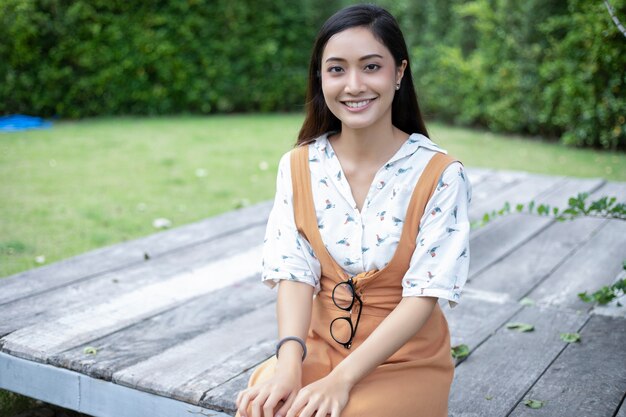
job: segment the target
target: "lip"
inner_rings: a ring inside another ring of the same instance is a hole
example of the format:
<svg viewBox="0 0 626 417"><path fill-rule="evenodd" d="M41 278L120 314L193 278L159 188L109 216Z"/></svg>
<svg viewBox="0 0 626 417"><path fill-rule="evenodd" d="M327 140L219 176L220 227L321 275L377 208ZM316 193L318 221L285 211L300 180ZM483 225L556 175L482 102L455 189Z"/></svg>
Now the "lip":
<svg viewBox="0 0 626 417"><path fill-rule="evenodd" d="M376 99L376 97L372 98L366 98L358 100L346 100L340 101L344 108L351 112L360 112L365 110L371 106L372 104ZM359 102L363 102L364 101L368 101L368 103L360 107L351 107L346 104L348 102L355 103Z"/></svg>

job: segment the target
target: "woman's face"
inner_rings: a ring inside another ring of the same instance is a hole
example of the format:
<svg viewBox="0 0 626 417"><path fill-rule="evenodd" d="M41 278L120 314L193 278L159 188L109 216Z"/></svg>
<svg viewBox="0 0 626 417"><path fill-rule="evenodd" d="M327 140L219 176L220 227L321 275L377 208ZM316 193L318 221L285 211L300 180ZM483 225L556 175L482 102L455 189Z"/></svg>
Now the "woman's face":
<svg viewBox="0 0 626 417"><path fill-rule="evenodd" d="M391 123L391 106L396 90L396 85L401 79L407 64L405 59L400 67L396 67L392 54L385 45L376 39L367 27L354 27L335 34L328 41L323 51L320 70L322 89L326 104L332 113L341 121L343 126L354 129L361 129L383 122Z"/></svg>

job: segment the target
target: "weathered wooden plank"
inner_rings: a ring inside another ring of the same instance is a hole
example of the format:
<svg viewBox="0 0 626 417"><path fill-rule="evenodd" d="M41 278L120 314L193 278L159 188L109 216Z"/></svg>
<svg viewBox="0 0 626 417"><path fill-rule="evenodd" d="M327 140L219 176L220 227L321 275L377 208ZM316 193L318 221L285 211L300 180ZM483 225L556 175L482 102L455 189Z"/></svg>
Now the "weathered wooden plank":
<svg viewBox="0 0 626 417"><path fill-rule="evenodd" d="M470 221L480 220L485 213L501 209L507 201L514 207L519 203L526 203L548 192L555 187L564 182L564 178L560 177L537 175L530 175L497 192L491 191L491 195L486 196L482 198L483 191L480 192L481 198L477 201L472 197L469 214Z"/></svg>
<svg viewBox="0 0 626 417"><path fill-rule="evenodd" d="M190 392L188 382L211 368L218 369L218 365L233 361L241 365L241 358L245 357L249 367L258 361L258 352L250 352L253 346L275 341L277 336L275 307L273 303L224 324L219 327L188 340L144 361L123 369L113 374L112 380L118 384L165 396L175 395L195 404L212 384L207 387L196 385ZM220 384L226 381L215 381ZM180 388L186 386L187 390Z"/></svg>
<svg viewBox="0 0 626 417"><path fill-rule="evenodd" d="M541 409L530 410L520 402L511 415L515 417L528 415L543 416L612 417L619 406L626 391L626 327L626 319L596 316L592 316L581 331L581 342L570 344L541 377L525 397L546 402Z"/></svg>
<svg viewBox="0 0 626 417"><path fill-rule="evenodd" d="M24 297L44 292L104 273L112 273L121 269L144 263L146 253L152 260L170 252L179 250L221 239L230 234L239 232L248 228L261 226L266 223L272 202L268 201L250 207L225 213L220 215L137 239L93 250L77 256L0 279L0 305Z"/></svg>
<svg viewBox="0 0 626 417"><path fill-rule="evenodd" d="M2 338L2 351L27 359L46 361L49 356L118 330L190 300L248 277L258 274L261 262L261 247L255 247L242 253L216 261L198 270L176 275L164 280L139 287L129 292L101 301L97 305L92 292L85 295L91 302L91 306L62 316L52 320L21 328Z"/></svg>
<svg viewBox="0 0 626 417"><path fill-rule="evenodd" d="M604 185L593 192L589 198L589 200L595 200L601 198L605 196L610 197L616 197L617 201L622 202L626 202L626 182L616 182L608 181Z"/></svg>
<svg viewBox="0 0 626 417"><path fill-rule="evenodd" d="M468 177L473 188L475 188L490 176L493 176L494 170L489 168L469 167L465 167Z"/></svg>
<svg viewBox="0 0 626 417"><path fill-rule="evenodd" d="M198 335L216 328L221 325L273 302L277 293L262 285L258 275L227 287L215 291L185 303L173 309L98 339L86 342L77 347L52 356L47 360L50 364L79 372L99 379L110 380L113 373L145 360ZM84 354L84 349L89 346L96 347L97 355Z"/></svg>
<svg viewBox="0 0 626 417"><path fill-rule="evenodd" d="M559 337L560 332L576 332L584 324L586 317L570 312L554 310L549 308L525 307L511 321L535 324L534 332L522 333L501 327L495 334L480 346L464 361L457 366L451 390L449 405L449 415L456 417L499 417L507 415L516 405L526 392L566 345Z"/></svg>
<svg viewBox="0 0 626 417"><path fill-rule="evenodd" d="M488 267L478 274L473 276L467 288L504 293L514 300L519 300L527 294L576 250L591 238L603 224L605 219L581 218L568 222L555 222L550 224L539 233L508 254L500 261Z"/></svg>
<svg viewBox="0 0 626 417"><path fill-rule="evenodd" d="M472 185L472 199L469 209L470 219L474 220L477 218L481 218L485 211L490 211L495 208L495 205L487 210L485 208L496 195L503 193L529 177L529 174L520 172L502 173L499 171L493 171L487 175L482 177L480 182L475 184L470 176L470 182Z"/></svg>
<svg viewBox="0 0 626 417"><path fill-rule="evenodd" d="M216 417L228 417L228 415L198 406L132 389L63 369L18 358L0 352L0 388L8 390L90 415L104 417L162 417L185 416L192 414Z"/></svg>
<svg viewBox="0 0 626 417"><path fill-rule="evenodd" d="M234 354L224 362L204 371L181 386L173 390L172 395L176 398L192 398L200 402L203 397L205 400L203 407L219 411L226 411L234 409L234 402L238 391L233 395L226 398L208 400L207 392L212 392L214 388L218 389L225 384L229 384L229 382L239 378L244 372L248 375L247 371L252 370L259 364L263 362L275 354L276 338L271 338L253 345L248 348L240 354ZM233 407L224 407L224 404L229 404Z"/></svg>
<svg viewBox="0 0 626 417"><path fill-rule="evenodd" d="M451 338L452 347L461 344L465 344L469 347L470 351L474 350L487 339L500 327L519 311L522 307L519 303L515 302L507 301L505 297L493 297L488 300L482 294L470 291L466 291L459 303L455 308L450 308L447 302L444 306L443 310L448 322Z"/></svg>
<svg viewBox="0 0 626 417"><path fill-rule="evenodd" d="M615 417L626 417L626 401L623 397L621 407L619 409ZM626 397L626 393L625 395L624 397Z"/></svg>
<svg viewBox="0 0 626 417"><path fill-rule="evenodd" d="M578 293L585 291L594 291L601 286L611 284L614 278L622 270L622 260L626 259L626 222L618 220L606 220L597 233L576 251L547 278L540 283L529 295L530 298L544 304L549 304L561 307L583 310L589 310L591 306L583 302L577 297Z"/></svg>
<svg viewBox="0 0 626 417"><path fill-rule="evenodd" d="M247 229L204 244L193 246L179 252L173 252L168 255L120 270L100 275L43 293L20 299L14 302L0 305L0 317L4 317L0 324L0 336L27 326L47 321L51 321L68 314L88 310L93 306L112 300L124 294L137 291L144 286L151 285L191 271L202 271L211 261L226 258L248 250L261 244L265 230L265 225ZM225 280L228 276L218 278ZM145 303L150 300L141 300Z"/></svg>
<svg viewBox="0 0 626 417"><path fill-rule="evenodd" d="M226 383L219 386L207 392L200 402L199 406L221 411L231 415L235 415L236 409L236 397L240 391L246 388L250 377L255 368L251 368Z"/></svg>
<svg viewBox="0 0 626 417"><path fill-rule="evenodd" d="M537 195L534 199L536 207L541 204L546 204L552 207L556 207L563 209L567 207L569 198L574 197L583 192L592 193L596 192L606 185L606 181L600 178L591 178L585 179L568 177L559 182L558 185L549 189L544 193Z"/></svg>
<svg viewBox="0 0 626 417"><path fill-rule="evenodd" d="M469 275L471 280L473 276L479 274L484 269L496 262L501 258L517 248L542 230L550 225L554 220L546 217L542 217L525 214L514 213L507 216L496 219L479 229L472 231L470 238L470 254L471 258Z"/></svg>

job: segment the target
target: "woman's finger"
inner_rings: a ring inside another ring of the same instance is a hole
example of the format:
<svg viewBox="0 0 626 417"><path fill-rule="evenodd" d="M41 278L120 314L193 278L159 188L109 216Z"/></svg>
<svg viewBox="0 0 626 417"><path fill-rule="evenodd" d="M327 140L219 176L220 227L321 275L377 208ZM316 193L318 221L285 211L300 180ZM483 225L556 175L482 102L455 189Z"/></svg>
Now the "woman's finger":
<svg viewBox="0 0 626 417"><path fill-rule="evenodd" d="M340 417L341 409L339 405L337 403L333 405L331 412L331 417Z"/></svg>
<svg viewBox="0 0 626 417"><path fill-rule="evenodd" d="M315 417L326 417L329 413L329 408L330 408L326 403L325 401L318 406L317 411L315 414Z"/></svg>
<svg viewBox="0 0 626 417"><path fill-rule="evenodd" d="M247 410L249 402L255 397L252 397L254 390L249 389L242 391L240 394L240 402L238 407L238 411L241 416L244 417L248 417L248 415Z"/></svg>
<svg viewBox="0 0 626 417"><path fill-rule="evenodd" d="M263 406L263 417L274 417L274 409L282 398L281 392L275 391L268 396Z"/></svg>
<svg viewBox="0 0 626 417"><path fill-rule="evenodd" d="M261 417L263 416L262 412L262 408L266 401L269 395L269 392L265 390L261 390L251 403L251 417Z"/></svg>
<svg viewBox="0 0 626 417"><path fill-rule="evenodd" d="M303 393L302 389L296 396L288 410L288 411L285 417L295 417L302 408L307 402L306 398L303 394Z"/></svg>
<svg viewBox="0 0 626 417"><path fill-rule="evenodd" d="M310 400L309 400L305 407L304 407L300 413L299 417L310 417L314 416L316 411L318 407L317 403Z"/></svg>
<svg viewBox="0 0 626 417"><path fill-rule="evenodd" d="M285 417L286 417L287 413L294 401L298 393L298 392L294 390L290 394L284 401L284 403L278 411L277 410L276 416Z"/></svg>

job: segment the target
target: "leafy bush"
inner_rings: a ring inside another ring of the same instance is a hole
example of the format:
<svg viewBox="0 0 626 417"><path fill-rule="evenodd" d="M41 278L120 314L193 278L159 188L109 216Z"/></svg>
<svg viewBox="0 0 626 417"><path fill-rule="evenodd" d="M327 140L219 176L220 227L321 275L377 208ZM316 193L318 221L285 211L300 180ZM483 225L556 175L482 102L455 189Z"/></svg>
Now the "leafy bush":
<svg viewBox="0 0 626 417"><path fill-rule="evenodd" d="M19 112L48 116L81 117L94 115L195 113L302 110L309 54L317 28L334 11L354 0L299 0L162 0L157 2L89 0L3 0L0 9L0 113ZM602 1L566 0L467 0L378 0L397 17L410 45L420 104L428 117L500 131L559 137L568 145L626 149L626 56L623 52L625 39L614 24ZM618 17L626 24L626 0L610 0Z"/></svg>
<svg viewBox="0 0 626 417"><path fill-rule="evenodd" d="M0 113L23 112L48 116L75 117L109 114L159 114L192 112L292 110L303 103L309 53L315 31L327 14L316 12L312 0L296 8L287 0L211 0L165 0L156 2L94 0L69 2L58 0L4 0L0 5L0 37L5 40L0 47Z"/></svg>

